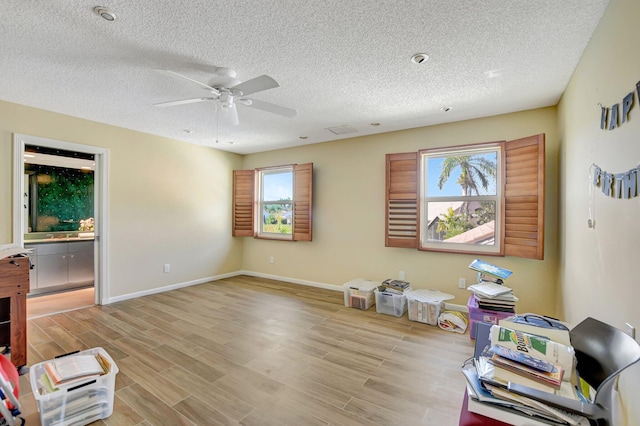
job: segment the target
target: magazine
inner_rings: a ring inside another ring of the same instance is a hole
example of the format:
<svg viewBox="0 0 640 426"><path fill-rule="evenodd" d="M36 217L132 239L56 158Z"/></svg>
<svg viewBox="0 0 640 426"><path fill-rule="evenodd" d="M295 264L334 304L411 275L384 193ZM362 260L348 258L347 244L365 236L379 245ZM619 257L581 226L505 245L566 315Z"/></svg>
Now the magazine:
<svg viewBox="0 0 640 426"><path fill-rule="evenodd" d="M485 274L504 280L508 278L512 275L512 271L505 268L500 267L478 259L474 259L469 266L469 268L481 273Z"/></svg>

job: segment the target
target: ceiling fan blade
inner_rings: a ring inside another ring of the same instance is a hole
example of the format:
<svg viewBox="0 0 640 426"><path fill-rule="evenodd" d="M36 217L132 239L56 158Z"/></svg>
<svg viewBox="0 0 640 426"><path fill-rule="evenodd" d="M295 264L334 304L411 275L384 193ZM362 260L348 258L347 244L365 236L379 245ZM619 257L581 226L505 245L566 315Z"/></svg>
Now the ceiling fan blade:
<svg viewBox="0 0 640 426"><path fill-rule="evenodd" d="M227 107L223 107L219 108L219 110L223 120L232 125L237 126L239 125L239 120L236 105L232 104Z"/></svg>
<svg viewBox="0 0 640 426"><path fill-rule="evenodd" d="M188 81L197 85L210 91L214 94L218 95L220 94L218 90L206 84L190 78L181 74L171 71L172 70L155 69L155 71L164 75L174 78Z"/></svg>
<svg viewBox="0 0 640 426"><path fill-rule="evenodd" d="M166 107L186 104L206 101L217 100L214 98L208 98L203 97L199 98L196 98L188 99L173 101L158 103L154 104L154 106L162 107Z"/></svg>
<svg viewBox="0 0 640 426"><path fill-rule="evenodd" d="M250 103L243 103L243 105L261 110L272 113L291 118L297 116L297 110L277 105L267 102L255 99L250 99Z"/></svg>
<svg viewBox="0 0 640 426"><path fill-rule="evenodd" d="M279 84L272 78L266 75L264 75L251 79L232 87L231 90L234 91L241 91L243 96L249 95L258 92L274 88L279 87Z"/></svg>

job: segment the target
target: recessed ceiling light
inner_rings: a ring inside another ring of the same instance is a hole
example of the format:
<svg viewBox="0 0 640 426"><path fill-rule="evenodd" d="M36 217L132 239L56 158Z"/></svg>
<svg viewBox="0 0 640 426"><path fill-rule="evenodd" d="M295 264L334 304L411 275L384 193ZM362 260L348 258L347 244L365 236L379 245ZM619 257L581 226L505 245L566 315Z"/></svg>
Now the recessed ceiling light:
<svg viewBox="0 0 640 426"><path fill-rule="evenodd" d="M439 109L442 109L440 110L444 112L448 112L453 108L449 106L444 106Z"/></svg>
<svg viewBox="0 0 640 426"><path fill-rule="evenodd" d="M232 141L227 142L231 145L232 145L236 142Z"/></svg>
<svg viewBox="0 0 640 426"><path fill-rule="evenodd" d="M102 6L97 6L92 10L99 16L108 21L115 21L117 17L116 14L107 8Z"/></svg>
<svg viewBox="0 0 640 426"><path fill-rule="evenodd" d="M193 130L185 129L183 131L188 134L193 134L194 132Z"/></svg>
<svg viewBox="0 0 640 426"><path fill-rule="evenodd" d="M369 124L372 126L378 126L381 124L377 122L373 122Z"/></svg>
<svg viewBox="0 0 640 426"><path fill-rule="evenodd" d="M416 53L418 54L414 54L411 58L411 61L416 64L422 64L428 61L429 59L429 55L424 53Z"/></svg>
<svg viewBox="0 0 640 426"><path fill-rule="evenodd" d="M308 137L306 136L300 136L299 139L304 140L308 139Z"/></svg>
<svg viewBox="0 0 640 426"><path fill-rule="evenodd" d="M484 76L487 78L496 78L501 76L501 73L502 75L501 69L493 69L495 70L491 70L484 72Z"/></svg>

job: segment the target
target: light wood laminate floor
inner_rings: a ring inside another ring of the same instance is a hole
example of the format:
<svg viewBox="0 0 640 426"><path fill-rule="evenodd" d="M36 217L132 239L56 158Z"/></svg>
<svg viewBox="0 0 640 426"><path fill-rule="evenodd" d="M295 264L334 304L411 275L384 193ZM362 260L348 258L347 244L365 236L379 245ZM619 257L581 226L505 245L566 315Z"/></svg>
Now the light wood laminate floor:
<svg viewBox="0 0 640 426"><path fill-rule="evenodd" d="M92 306L94 305L94 287L89 287L70 291L34 296L29 296L27 300L27 318L31 319L56 313Z"/></svg>
<svg viewBox="0 0 640 426"><path fill-rule="evenodd" d="M466 384L459 367L474 352L468 334L461 335L424 324L377 313L374 306L367 311L344 307L342 293L254 277L240 276L104 306L96 306L28 320L28 366L49 359L59 354L101 346L112 356L121 371L116 377L115 407L113 416L93 424L120 425L401 425L456 425ZM27 376L23 375L20 384L22 409L28 425L40 424L36 405Z"/></svg>

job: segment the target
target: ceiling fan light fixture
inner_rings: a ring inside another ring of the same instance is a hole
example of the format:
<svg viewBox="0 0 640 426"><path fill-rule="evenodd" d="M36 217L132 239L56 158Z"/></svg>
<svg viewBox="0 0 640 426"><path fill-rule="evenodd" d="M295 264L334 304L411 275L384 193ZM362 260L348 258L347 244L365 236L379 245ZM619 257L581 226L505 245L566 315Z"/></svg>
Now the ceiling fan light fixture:
<svg viewBox="0 0 640 426"><path fill-rule="evenodd" d="M102 6L97 6L92 10L99 16L108 21L115 21L117 18L116 14L107 8Z"/></svg>
<svg viewBox="0 0 640 426"><path fill-rule="evenodd" d="M429 55L425 53L416 53L418 54L414 54L411 58L411 62L415 63L416 64L422 64L426 63L429 59Z"/></svg>

